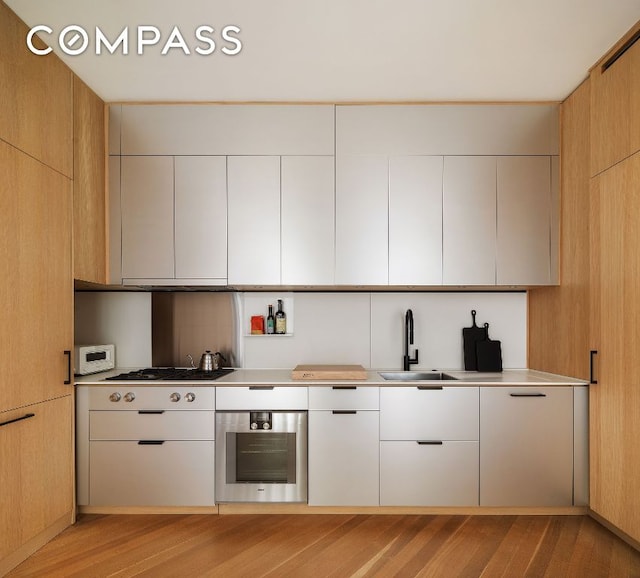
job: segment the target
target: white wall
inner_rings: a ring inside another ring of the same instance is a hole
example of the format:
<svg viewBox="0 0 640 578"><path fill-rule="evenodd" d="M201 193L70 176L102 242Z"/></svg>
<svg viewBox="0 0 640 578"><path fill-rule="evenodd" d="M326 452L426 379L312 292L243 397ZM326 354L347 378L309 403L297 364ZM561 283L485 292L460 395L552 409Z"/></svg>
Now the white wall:
<svg viewBox="0 0 640 578"><path fill-rule="evenodd" d="M147 367L152 365L151 348L152 343L151 326L151 294L134 292L75 292L75 331L74 338L75 344L115 344L115 361L117 367Z"/></svg>
<svg viewBox="0 0 640 578"><path fill-rule="evenodd" d="M477 324L490 323L489 335L493 339L502 341L503 367L508 368L525 368L527 361L527 296L524 292L510 293L491 292L479 293L408 293L303 293L287 294L290 314L295 316L294 334L287 336L248 336L249 317L261 309L257 304L278 298L278 294L244 293L240 298L239 321L244 335L241 339L243 366L249 368L290 368L301 363L334 363L359 364L371 368L401 369L402 363L404 313L410 307L414 314L414 346L420 350L420 363L411 369L463 369L462 328L471 325L471 309L477 310Z"/></svg>

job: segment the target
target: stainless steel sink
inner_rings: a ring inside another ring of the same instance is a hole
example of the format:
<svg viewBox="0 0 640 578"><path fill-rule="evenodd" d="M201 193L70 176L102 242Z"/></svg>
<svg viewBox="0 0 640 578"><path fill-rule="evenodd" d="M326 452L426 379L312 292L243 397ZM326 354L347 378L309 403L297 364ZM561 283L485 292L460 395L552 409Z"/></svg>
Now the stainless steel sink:
<svg viewBox="0 0 640 578"><path fill-rule="evenodd" d="M458 379L445 373L435 371L429 372L420 372L398 371L396 372L379 372L379 374L384 380L405 381L412 381L455 380Z"/></svg>

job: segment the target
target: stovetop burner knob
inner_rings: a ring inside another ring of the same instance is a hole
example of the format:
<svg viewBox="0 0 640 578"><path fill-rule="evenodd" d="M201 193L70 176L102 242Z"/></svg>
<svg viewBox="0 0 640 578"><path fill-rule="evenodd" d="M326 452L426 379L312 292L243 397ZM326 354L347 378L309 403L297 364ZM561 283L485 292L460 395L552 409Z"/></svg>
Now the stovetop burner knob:
<svg viewBox="0 0 640 578"><path fill-rule="evenodd" d="M120 401L122 396L121 395L119 392L113 392L110 396L109 398L111 402L118 402Z"/></svg>
<svg viewBox="0 0 640 578"><path fill-rule="evenodd" d="M185 395L185 400L188 402L194 402L196 397L194 393L190 392Z"/></svg>
<svg viewBox="0 0 640 578"><path fill-rule="evenodd" d="M136 396L135 395L133 392L127 392L129 393L125 394L124 399L125 402L130 402L134 401Z"/></svg>
<svg viewBox="0 0 640 578"><path fill-rule="evenodd" d="M170 401L174 402L178 402L181 398L180 394L176 392L175 392L170 395Z"/></svg>

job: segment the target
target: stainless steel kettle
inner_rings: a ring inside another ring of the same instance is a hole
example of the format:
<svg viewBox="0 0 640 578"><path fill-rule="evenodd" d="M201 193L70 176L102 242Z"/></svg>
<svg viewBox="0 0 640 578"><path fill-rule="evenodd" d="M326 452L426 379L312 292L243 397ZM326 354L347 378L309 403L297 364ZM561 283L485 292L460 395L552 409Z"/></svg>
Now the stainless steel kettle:
<svg viewBox="0 0 640 578"><path fill-rule="evenodd" d="M210 350L206 350L202 355L199 362L198 369L205 372L209 371L213 371L219 369L222 365L222 361L226 362L226 358L219 352L212 353Z"/></svg>

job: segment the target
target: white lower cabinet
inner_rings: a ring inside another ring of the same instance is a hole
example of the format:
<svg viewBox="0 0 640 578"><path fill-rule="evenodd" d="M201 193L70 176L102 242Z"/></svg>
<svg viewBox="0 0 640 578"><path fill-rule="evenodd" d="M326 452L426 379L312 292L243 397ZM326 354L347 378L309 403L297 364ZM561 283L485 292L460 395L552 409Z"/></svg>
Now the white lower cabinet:
<svg viewBox="0 0 640 578"><path fill-rule="evenodd" d="M573 502L573 459L574 455L573 424L573 388L555 386L530 388L514 387L482 387L480 397L480 437L482 445L480 456L480 506L571 506Z"/></svg>
<svg viewBox="0 0 640 578"><path fill-rule="evenodd" d="M479 387L403 386L381 387L380 406L381 410L380 475L380 503L384 506L477 506L479 491L479 432L478 419Z"/></svg>
<svg viewBox="0 0 640 578"><path fill-rule="evenodd" d="M308 461L309 475L309 506L379 506L379 411L335 410L332 411L310 411L308 424L309 430L309 457Z"/></svg>
<svg viewBox="0 0 640 578"><path fill-rule="evenodd" d="M382 441L380 445L380 505L385 506L478 506L478 475L479 443L475 441L424 441Z"/></svg>
<svg viewBox="0 0 640 578"><path fill-rule="evenodd" d="M161 443L146 441L90 441L90 506L213 506L215 502L214 482L215 444L214 440L200 441L165 441Z"/></svg>
<svg viewBox="0 0 640 578"><path fill-rule="evenodd" d="M338 385L332 387L322 386L309 387L309 435L308 440L309 504L313 506L375 506L379 504L379 388Z"/></svg>

